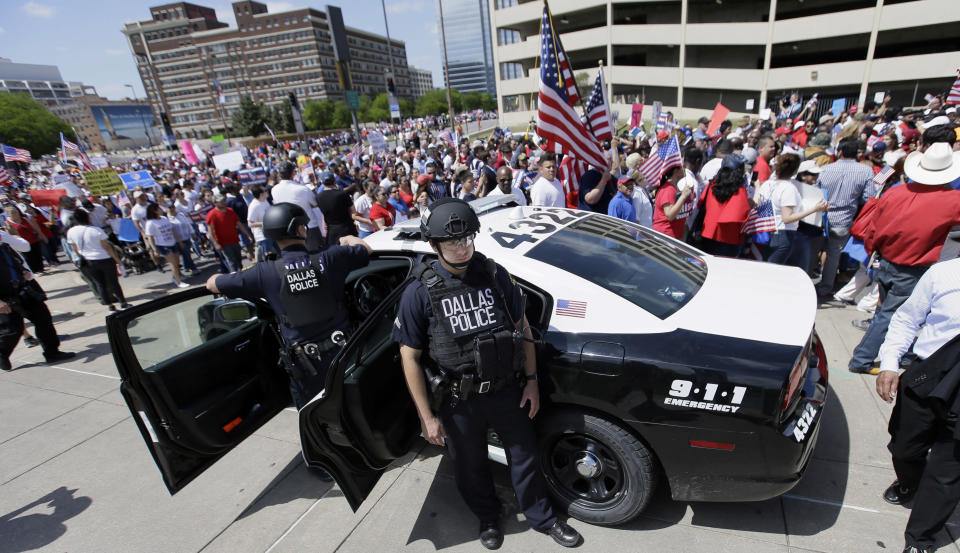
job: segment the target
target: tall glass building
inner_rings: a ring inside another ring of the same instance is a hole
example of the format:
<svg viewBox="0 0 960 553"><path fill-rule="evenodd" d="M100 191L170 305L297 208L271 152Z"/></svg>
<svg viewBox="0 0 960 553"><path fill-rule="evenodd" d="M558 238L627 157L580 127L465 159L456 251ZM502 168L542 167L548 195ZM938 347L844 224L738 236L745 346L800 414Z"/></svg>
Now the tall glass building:
<svg viewBox="0 0 960 553"><path fill-rule="evenodd" d="M473 91L486 92L496 97L496 85L488 0L437 0L438 8L438 19L442 2L443 19L442 23L445 34L448 67L444 66L444 71L449 73L450 87L462 92L469 92Z"/></svg>

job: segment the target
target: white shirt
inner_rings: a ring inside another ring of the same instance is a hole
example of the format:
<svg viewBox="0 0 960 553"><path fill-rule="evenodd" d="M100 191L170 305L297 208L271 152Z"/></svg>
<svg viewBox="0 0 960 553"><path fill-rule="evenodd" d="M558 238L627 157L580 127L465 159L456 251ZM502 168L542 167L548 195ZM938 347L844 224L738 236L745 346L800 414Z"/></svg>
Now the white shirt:
<svg viewBox="0 0 960 553"><path fill-rule="evenodd" d="M255 198L249 205L248 214L248 224L257 223L262 223L265 212L270 207L269 203ZM253 234L255 241L258 242L265 240L265 235L264 237L262 226L251 226L251 230Z"/></svg>
<svg viewBox="0 0 960 553"><path fill-rule="evenodd" d="M68 230L67 235L67 242L70 244L75 244L79 250L80 255L87 260L98 260L107 259L111 257L107 251L103 248L101 241L109 239L101 228L90 225L75 225Z"/></svg>
<svg viewBox="0 0 960 553"><path fill-rule="evenodd" d="M139 223L142 227L146 219L147 211L147 205L141 205L135 202L131 209L131 219Z"/></svg>
<svg viewBox="0 0 960 553"><path fill-rule="evenodd" d="M516 184L511 184L511 193L516 197L516 201L518 205L522 206L526 206L527 204L525 196L523 192ZM491 196L504 195L505 193L500 190L499 186L495 186L487 195L488 197Z"/></svg>
<svg viewBox="0 0 960 553"><path fill-rule="evenodd" d="M355 211L362 217L369 219L370 211L374 201L368 194L361 194L354 202ZM376 230L373 226L357 221L358 229L367 232L372 232Z"/></svg>
<svg viewBox="0 0 960 553"><path fill-rule="evenodd" d="M92 209L89 214L90 224L98 228L103 228L108 215L106 208L99 204L94 204Z"/></svg>
<svg viewBox="0 0 960 553"><path fill-rule="evenodd" d="M305 210L310 219L308 224L308 228L322 228L323 222L322 212L317 207L315 197L313 192L305 186L288 180L281 180L272 190L272 196L275 204L285 202L296 204Z"/></svg>
<svg viewBox="0 0 960 553"><path fill-rule="evenodd" d="M144 234L153 237L156 246L170 247L176 245L176 240L173 225L165 216L158 219L148 219L144 226Z"/></svg>
<svg viewBox="0 0 960 553"><path fill-rule="evenodd" d="M537 206L557 207L564 208L566 205L562 182L556 179L551 182L541 176L530 186L530 205Z"/></svg>
<svg viewBox="0 0 960 553"><path fill-rule="evenodd" d="M174 217L166 216L173 226L175 238L179 242L185 242L191 239L192 233L192 226L188 217L184 213L179 213Z"/></svg>
<svg viewBox="0 0 960 553"><path fill-rule="evenodd" d="M919 358L925 359L960 333L960 258L934 263L920 279L908 299L902 304L891 318L885 340L879 349L880 371L897 371L903 355L909 350L914 338L913 351Z"/></svg>
<svg viewBox="0 0 960 553"><path fill-rule="evenodd" d="M701 168L700 177L704 183L708 183L715 178L722 166L722 159L718 158L714 158L709 161Z"/></svg>
<svg viewBox="0 0 960 553"><path fill-rule="evenodd" d="M650 199L648 194L638 185L634 187L631 198L635 211L638 224L651 229L653 225L653 219L654 207Z"/></svg>
<svg viewBox="0 0 960 553"><path fill-rule="evenodd" d="M770 196L776 226L776 230L797 230L799 225L798 220L788 224L783 222L781 208L784 207L791 207L795 213L802 204L802 197L799 188L799 183L791 179L779 179L770 182L771 189Z"/></svg>

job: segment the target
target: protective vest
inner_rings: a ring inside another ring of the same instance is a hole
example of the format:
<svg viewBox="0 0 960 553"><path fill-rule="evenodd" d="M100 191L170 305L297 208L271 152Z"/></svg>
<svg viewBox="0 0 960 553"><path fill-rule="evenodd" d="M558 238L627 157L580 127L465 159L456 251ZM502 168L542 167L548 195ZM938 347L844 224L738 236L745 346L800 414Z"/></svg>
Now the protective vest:
<svg viewBox="0 0 960 553"><path fill-rule="evenodd" d="M339 309L339 301L333 297L329 283L325 275L324 261L319 253L296 261L280 260L275 261L276 269L281 278L281 289L280 298L285 314L279 317L281 323L292 328L323 323L334 318Z"/></svg>
<svg viewBox="0 0 960 553"><path fill-rule="evenodd" d="M433 313L433 319L429 327L429 356L446 372L468 374L476 371L475 338L485 332L513 329L514 325L509 316L502 291L498 289L495 276L496 264L476 252L463 279L442 276L429 265L421 264L414 269L414 276L422 282L427 291Z"/></svg>

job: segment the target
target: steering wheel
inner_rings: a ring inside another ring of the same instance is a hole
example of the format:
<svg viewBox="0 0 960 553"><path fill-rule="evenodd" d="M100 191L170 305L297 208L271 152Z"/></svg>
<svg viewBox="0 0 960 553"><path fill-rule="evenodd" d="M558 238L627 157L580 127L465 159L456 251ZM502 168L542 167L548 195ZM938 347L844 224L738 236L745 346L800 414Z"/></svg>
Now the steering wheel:
<svg viewBox="0 0 960 553"><path fill-rule="evenodd" d="M391 290L389 283L386 278L381 275L374 273L368 273L358 278L353 284L351 294L354 300L356 308L362 317L366 317L384 300Z"/></svg>

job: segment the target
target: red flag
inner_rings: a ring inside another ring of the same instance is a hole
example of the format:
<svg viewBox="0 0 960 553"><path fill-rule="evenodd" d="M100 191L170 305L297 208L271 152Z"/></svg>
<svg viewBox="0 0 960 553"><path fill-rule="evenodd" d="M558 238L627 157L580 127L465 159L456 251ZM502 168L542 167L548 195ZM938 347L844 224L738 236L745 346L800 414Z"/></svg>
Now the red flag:
<svg viewBox="0 0 960 553"><path fill-rule="evenodd" d="M58 206L60 196L67 195L67 191L63 189L45 189L43 190L30 190L29 193L34 204L39 207L44 206Z"/></svg>
<svg viewBox="0 0 960 553"><path fill-rule="evenodd" d="M632 106L631 121L630 125L632 129L634 126L639 128L642 124L642 113L644 105L643 103L634 103Z"/></svg>
<svg viewBox="0 0 960 553"><path fill-rule="evenodd" d="M718 102L711 117L706 133L708 137L714 136L718 130L721 124L729 114L730 110Z"/></svg>

